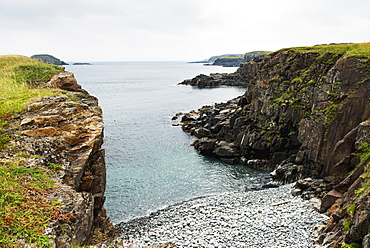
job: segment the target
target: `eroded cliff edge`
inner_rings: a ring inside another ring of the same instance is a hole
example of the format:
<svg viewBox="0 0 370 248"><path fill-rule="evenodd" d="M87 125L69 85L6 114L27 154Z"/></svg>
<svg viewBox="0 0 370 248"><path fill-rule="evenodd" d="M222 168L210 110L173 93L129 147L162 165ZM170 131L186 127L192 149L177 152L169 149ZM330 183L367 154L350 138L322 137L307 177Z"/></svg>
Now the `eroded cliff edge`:
<svg viewBox="0 0 370 248"><path fill-rule="evenodd" d="M26 112L13 119L12 123L20 128L10 130L12 139L7 146L4 157L21 156L24 164L29 167L40 168L51 168L54 172L55 188L43 192L45 198L52 199L58 207L46 228L46 232L53 247L70 247L90 244L95 233L95 239L114 236L114 229L107 216L103 206L105 199L106 173L104 149L102 150L104 125L102 115L102 111L98 104L98 99L90 95L78 85L72 73L64 72L53 77L48 83L48 87L55 88L55 95L44 96L29 104Z"/></svg>
<svg viewBox="0 0 370 248"><path fill-rule="evenodd" d="M283 182L292 182L298 180L296 193L302 193L304 197L318 197L321 201L320 211L327 213L332 218L321 231L320 242L335 247L345 243L369 244L370 222L369 181L370 103L370 63L367 43L282 50L265 56L258 61L250 61L233 73L248 83L246 94L228 102L205 107L183 117L182 129L200 138L194 144L195 148L203 154L214 156L232 163L243 163L258 169L272 170L274 178ZM348 50L366 47L364 55L356 54L352 57Z"/></svg>

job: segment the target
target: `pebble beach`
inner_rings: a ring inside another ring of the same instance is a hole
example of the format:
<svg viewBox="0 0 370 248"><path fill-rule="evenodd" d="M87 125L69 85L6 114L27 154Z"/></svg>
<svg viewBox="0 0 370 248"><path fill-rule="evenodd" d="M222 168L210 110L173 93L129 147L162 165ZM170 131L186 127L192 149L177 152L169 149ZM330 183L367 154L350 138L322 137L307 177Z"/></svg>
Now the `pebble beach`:
<svg viewBox="0 0 370 248"><path fill-rule="evenodd" d="M116 239L109 245L101 245L100 247L108 246L117 247L256 247L316 247L312 235L313 226L324 222L328 217L315 211L309 202L291 194L293 183L275 188L239 193L227 193L196 198L157 211L147 216L135 219L128 222L117 224L116 229L122 234Z"/></svg>

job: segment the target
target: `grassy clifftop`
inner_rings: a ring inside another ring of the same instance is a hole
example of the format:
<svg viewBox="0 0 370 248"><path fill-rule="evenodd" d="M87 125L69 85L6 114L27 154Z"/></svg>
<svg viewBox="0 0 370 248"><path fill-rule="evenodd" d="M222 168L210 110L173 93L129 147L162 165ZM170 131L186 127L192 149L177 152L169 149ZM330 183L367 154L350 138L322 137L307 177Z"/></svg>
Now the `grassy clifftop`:
<svg viewBox="0 0 370 248"><path fill-rule="evenodd" d="M38 87L48 81L54 75L64 70L60 67L46 64L21 56L1 56L0 59L0 247L15 247L20 246L20 240L28 244L36 244L40 247L47 247L51 246L48 238L44 234L48 222L57 212L58 204L52 200L44 198L44 194L54 188L54 181L50 179L54 170L58 169L56 165L50 164L50 168L40 167L33 167L28 165L24 162L26 154L15 151L7 151L7 143L13 139L19 124L12 119L18 114L25 111L27 103L31 102L33 98L48 95L56 95L51 89L43 89Z"/></svg>
<svg viewBox="0 0 370 248"><path fill-rule="evenodd" d="M340 55L344 57L357 56L359 56L370 57L370 43L349 43L347 44L339 44L323 45L319 45L311 47L300 47L288 48L280 50L280 51L285 50L292 50L299 53L318 53L321 55L323 55L327 53L331 53Z"/></svg>
<svg viewBox="0 0 370 248"><path fill-rule="evenodd" d="M51 89L42 89L37 87L47 82L54 75L63 71L62 67L46 64L21 56L0 56L0 118L8 117L25 109L25 103L38 96L52 93Z"/></svg>

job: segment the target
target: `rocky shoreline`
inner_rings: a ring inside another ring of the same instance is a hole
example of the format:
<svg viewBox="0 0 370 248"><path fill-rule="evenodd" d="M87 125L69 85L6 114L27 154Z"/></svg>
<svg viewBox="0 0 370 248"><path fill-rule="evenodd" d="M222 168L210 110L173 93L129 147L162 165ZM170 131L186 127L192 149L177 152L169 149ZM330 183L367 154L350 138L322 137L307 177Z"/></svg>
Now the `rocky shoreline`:
<svg viewBox="0 0 370 248"><path fill-rule="evenodd" d="M227 193L196 198L166 208L153 213L146 217L135 219L127 223L121 223L115 227L121 233L119 238L108 244L102 244L97 247L257 247L315 247L312 231L315 225L319 226L329 218L316 212L313 208L316 204L315 200L306 201L299 197L292 196L291 192L293 183L276 188L240 193Z"/></svg>
<svg viewBox="0 0 370 248"><path fill-rule="evenodd" d="M331 217L326 227L322 232L332 247L339 247L343 244L360 244L367 248L370 244L369 183L369 172L370 152L368 148L370 141L370 67L369 58L365 56L345 56L345 52L362 46L367 47L369 43L281 50L244 64L233 75L247 82L246 94L238 98L211 106L204 106L196 111L174 117L175 122L181 118L182 129L198 138L192 145L202 154L215 157L230 163L242 163L254 168L272 171L272 177L284 183L299 181L299 189L294 192L306 198L317 197L321 200L319 210ZM202 88L205 84L198 77L192 81L199 82ZM334 49L344 49L342 53Z"/></svg>
<svg viewBox="0 0 370 248"><path fill-rule="evenodd" d="M203 74L201 74L192 79L188 79L183 81L184 82L179 83L179 85L187 85L194 86L200 88L211 88L225 86L246 87L248 84L248 80L242 78L237 74L233 73L229 74L225 73L213 73L208 76Z"/></svg>

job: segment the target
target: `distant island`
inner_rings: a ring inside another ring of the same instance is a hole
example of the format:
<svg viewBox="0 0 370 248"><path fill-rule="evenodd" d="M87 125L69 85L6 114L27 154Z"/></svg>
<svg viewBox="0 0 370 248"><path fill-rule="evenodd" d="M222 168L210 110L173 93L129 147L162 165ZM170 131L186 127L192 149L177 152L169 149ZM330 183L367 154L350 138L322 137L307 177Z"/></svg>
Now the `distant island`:
<svg viewBox="0 0 370 248"><path fill-rule="evenodd" d="M49 64L58 65L69 65L69 64L64 62L57 58L51 55L47 54L39 54L31 56L31 60L32 59Z"/></svg>
<svg viewBox="0 0 370 248"><path fill-rule="evenodd" d="M79 62L75 62L77 63L73 63L72 65L93 65L91 63Z"/></svg>
<svg viewBox="0 0 370 248"><path fill-rule="evenodd" d="M243 54L227 54L216 56L212 56L211 58L204 60L200 61L190 62L191 63L202 63L205 65L214 65L226 67L240 67L241 65L246 63L259 56L264 55L270 54L272 52L266 51L252 51L254 52L250 52Z"/></svg>

